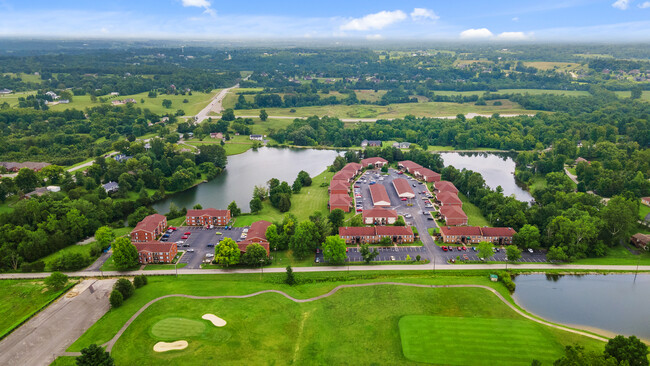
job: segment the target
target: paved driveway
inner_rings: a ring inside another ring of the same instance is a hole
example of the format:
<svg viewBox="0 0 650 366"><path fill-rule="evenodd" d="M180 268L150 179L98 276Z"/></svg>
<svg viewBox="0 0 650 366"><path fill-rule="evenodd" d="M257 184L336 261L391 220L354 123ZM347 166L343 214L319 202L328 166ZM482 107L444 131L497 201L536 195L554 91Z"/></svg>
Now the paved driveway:
<svg viewBox="0 0 650 366"><path fill-rule="evenodd" d="M183 243L178 245L178 250L184 250L185 252L179 263L187 263L186 269L199 269L204 260L213 258L205 256L209 254L214 254L214 246L224 238L229 237L236 241L241 240L242 231L246 228L232 228L227 230L221 227L210 229L206 229L202 227L187 226L181 227L170 235L168 242L176 242L183 241ZM191 232L187 239L181 239L185 232ZM222 235L216 235L219 231Z"/></svg>
<svg viewBox="0 0 650 366"><path fill-rule="evenodd" d="M65 295L49 306L0 342L0 365L28 365L32 366L49 365L57 356L62 354L71 344L110 309L108 298L113 285L116 279L99 280L87 279L77 285Z"/></svg>

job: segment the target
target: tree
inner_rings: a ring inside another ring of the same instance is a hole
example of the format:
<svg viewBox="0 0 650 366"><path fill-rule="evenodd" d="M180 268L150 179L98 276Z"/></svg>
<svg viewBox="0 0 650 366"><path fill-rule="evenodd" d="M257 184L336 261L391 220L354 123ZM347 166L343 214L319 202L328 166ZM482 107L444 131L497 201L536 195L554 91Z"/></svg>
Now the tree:
<svg viewBox="0 0 650 366"><path fill-rule="evenodd" d="M318 244L318 232L314 223L310 221L303 221L298 224L292 237L290 243L290 248L295 256L302 259L311 252L315 251Z"/></svg>
<svg viewBox="0 0 650 366"><path fill-rule="evenodd" d="M506 254L508 261L513 262L515 262L521 258L521 251L517 246L513 245L509 245L506 249Z"/></svg>
<svg viewBox="0 0 650 366"><path fill-rule="evenodd" d="M335 209L330 212L330 213L328 217L329 222L330 222L333 229L334 230L339 230L337 229L344 225L343 224L345 214L343 210L339 209Z"/></svg>
<svg viewBox="0 0 650 366"><path fill-rule="evenodd" d="M198 203L194 205L193 208L195 210L201 210L203 208L201 204Z"/></svg>
<svg viewBox="0 0 650 366"><path fill-rule="evenodd" d="M299 177L298 176L294 182L293 181L292 188L292 192L295 193L300 193L302 187L302 183Z"/></svg>
<svg viewBox="0 0 650 366"><path fill-rule="evenodd" d="M363 244L360 249L360 253L364 261L368 264L376 257L380 254L379 253L376 248L373 248L371 252L369 244Z"/></svg>
<svg viewBox="0 0 650 366"><path fill-rule="evenodd" d="M124 299L123 300L123 296L120 291L114 289L111 293L109 299L110 304L112 308L116 308L120 307L123 303Z"/></svg>
<svg viewBox="0 0 650 366"><path fill-rule="evenodd" d="M250 201L249 206L250 209L253 214L257 213L262 210L263 206L262 202L259 197L255 197Z"/></svg>
<svg viewBox="0 0 650 366"><path fill-rule="evenodd" d="M172 104L172 101L167 99L163 99L162 104L163 107L166 108L171 108Z"/></svg>
<svg viewBox="0 0 650 366"><path fill-rule="evenodd" d="M605 355L592 352L585 351L583 347L579 346L567 346L565 349L565 355L553 363L554 366L581 366L585 365L594 366L616 366L619 364L614 357L606 357Z"/></svg>
<svg viewBox="0 0 650 366"><path fill-rule="evenodd" d="M122 295L124 300L125 300L131 297L135 291L135 288L133 284L130 280L123 278L119 278L116 282L113 289L119 291Z"/></svg>
<svg viewBox="0 0 650 366"><path fill-rule="evenodd" d="M638 208L637 203L631 199L627 199L622 196L615 196L608 201L606 206L601 209L600 216L604 224L605 229L610 236L612 240L611 244L614 245L629 238L631 231L635 228L638 217Z"/></svg>
<svg viewBox="0 0 650 366"><path fill-rule="evenodd" d="M273 250L277 250L280 243L280 237L277 231L277 227L274 223L267 228L267 229L265 234L267 239L269 242L270 248Z"/></svg>
<svg viewBox="0 0 650 366"><path fill-rule="evenodd" d="M384 246L388 246L392 245L392 238L389 236L384 236L380 239L379 244L380 244Z"/></svg>
<svg viewBox="0 0 650 366"><path fill-rule="evenodd" d="M339 264L344 263L347 257L346 252L346 245L345 240L341 238L337 235L328 236L322 246L324 259L332 264Z"/></svg>
<svg viewBox="0 0 650 366"><path fill-rule="evenodd" d="M305 171L303 170L298 173L297 179L299 179L302 185L302 187L306 187L311 186L312 182L312 180L308 173Z"/></svg>
<svg viewBox="0 0 650 366"><path fill-rule="evenodd" d="M230 122L235 120L234 110L230 108L227 109L223 111L221 119L224 121Z"/></svg>
<svg viewBox="0 0 650 366"><path fill-rule="evenodd" d="M631 94L630 98L633 99L640 99L642 95L643 91L641 87L640 86L636 86L631 89Z"/></svg>
<svg viewBox="0 0 650 366"><path fill-rule="evenodd" d="M259 265L261 266L268 259L266 250L260 244L256 243L252 243L247 246L245 252L242 257L242 262L248 265L254 266Z"/></svg>
<svg viewBox="0 0 650 366"><path fill-rule="evenodd" d="M87 347L81 350L81 356L78 356L75 361L77 366L114 366L114 361L108 352L105 351L104 348L96 344L92 344Z"/></svg>
<svg viewBox="0 0 650 366"><path fill-rule="evenodd" d="M359 214L354 216L349 220L349 226L356 227L360 227L364 226L363 218L362 215Z"/></svg>
<svg viewBox="0 0 650 366"><path fill-rule="evenodd" d="M147 277L144 275L139 275L134 277L133 284L136 289L141 287L147 284Z"/></svg>
<svg viewBox="0 0 650 366"><path fill-rule="evenodd" d="M397 226L406 226L406 224L403 216L398 216L394 225Z"/></svg>
<svg viewBox="0 0 650 366"><path fill-rule="evenodd" d="M28 193L34 190L34 188L40 184L40 180L38 178L36 174L33 170L26 168L21 168L14 179L14 183L16 187L25 193Z"/></svg>
<svg viewBox="0 0 650 366"><path fill-rule="evenodd" d="M263 186L259 186L257 185L254 187L253 196L258 198L262 201L263 201L267 198L269 193L267 188Z"/></svg>
<svg viewBox="0 0 650 366"><path fill-rule="evenodd" d="M260 117L261 121L266 121L268 117L268 114L265 109L261 109L263 110L260 110L259 119Z"/></svg>
<svg viewBox="0 0 650 366"><path fill-rule="evenodd" d="M513 236L513 243L521 248L539 248L540 244L540 233L537 227L532 225L526 224Z"/></svg>
<svg viewBox="0 0 650 366"><path fill-rule="evenodd" d="M115 235L113 231L110 227L104 226L96 230L94 237L97 244L102 250L109 247L115 239Z"/></svg>
<svg viewBox="0 0 650 366"><path fill-rule="evenodd" d="M115 264L118 270L123 270L131 268L138 264L138 252L135 246L131 243L129 239L124 237L116 238L113 248L113 253L112 257Z"/></svg>
<svg viewBox="0 0 650 366"><path fill-rule="evenodd" d="M286 269L286 274L285 283L291 286L297 283L296 282L291 266L287 266Z"/></svg>
<svg viewBox="0 0 650 366"><path fill-rule="evenodd" d="M51 290L56 291L62 289L67 284L68 280L68 276L60 272L53 272L52 274L45 279L45 283Z"/></svg>
<svg viewBox="0 0 650 366"><path fill-rule="evenodd" d="M548 250L546 256L547 260L552 261L565 261L569 260L567 255L561 247L553 246L551 246Z"/></svg>
<svg viewBox="0 0 650 366"><path fill-rule="evenodd" d="M232 217L236 217L240 215L241 215L241 209L239 209L236 202L234 201L232 201L228 206L228 210L229 210Z"/></svg>
<svg viewBox="0 0 650 366"><path fill-rule="evenodd" d="M381 172L386 173L388 172L388 167L387 165L383 165L381 168Z"/></svg>
<svg viewBox="0 0 650 366"><path fill-rule="evenodd" d="M282 193L278 195L278 199L277 206L276 206L280 212L287 212L290 210L291 206L291 202L289 194L286 193Z"/></svg>
<svg viewBox="0 0 650 366"><path fill-rule="evenodd" d="M241 254L239 249L236 243L233 239L229 238L224 238L217 246L215 249L215 259L216 263L228 267L231 265L235 265L239 263Z"/></svg>
<svg viewBox="0 0 650 366"><path fill-rule="evenodd" d="M617 336L609 340L605 347L604 355L607 356L614 357L622 366L626 361L629 366L648 366L649 362L647 357L648 353L648 346L634 336L626 337L618 334Z"/></svg>
<svg viewBox="0 0 650 366"><path fill-rule="evenodd" d="M492 244L488 242L480 242L478 248L478 257L482 258L486 260L494 255L493 251Z"/></svg>

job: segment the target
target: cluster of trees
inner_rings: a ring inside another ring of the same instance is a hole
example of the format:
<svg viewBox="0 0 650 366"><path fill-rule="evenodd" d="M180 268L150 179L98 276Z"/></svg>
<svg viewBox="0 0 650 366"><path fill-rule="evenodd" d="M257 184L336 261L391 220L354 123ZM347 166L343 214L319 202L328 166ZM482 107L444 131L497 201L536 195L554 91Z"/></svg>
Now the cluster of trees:
<svg viewBox="0 0 650 366"><path fill-rule="evenodd" d="M214 263L228 267L240 264L244 264L248 266L262 266L270 263L266 250L259 243L253 243L246 246L246 251L242 254L236 242L230 238L224 238L215 248L215 252Z"/></svg>
<svg viewBox="0 0 650 366"><path fill-rule="evenodd" d="M326 217L320 212L316 212L305 221L299 222L295 215L291 214L285 214L282 222L277 222L268 227L266 232L266 236L272 250L283 250L290 249L296 257L302 258L315 251L317 247L326 241L327 237L337 233L339 227L343 225L344 212L340 210L334 210Z"/></svg>
<svg viewBox="0 0 650 366"><path fill-rule="evenodd" d="M579 346L567 346L565 350L565 355L554 362L555 366L592 365L605 366L621 366L626 365L645 366L649 366L648 355L648 346L635 336L626 337L619 335L608 341L603 352L601 353L587 351L583 348ZM541 362L534 360L532 363L533 366L541 365Z"/></svg>
<svg viewBox="0 0 650 366"><path fill-rule="evenodd" d="M126 299L130 298L134 294L136 289L146 285L148 281L146 275L138 275L134 277L133 282L125 278L121 278L117 280L109 297L109 301L112 308L117 308L121 306Z"/></svg>

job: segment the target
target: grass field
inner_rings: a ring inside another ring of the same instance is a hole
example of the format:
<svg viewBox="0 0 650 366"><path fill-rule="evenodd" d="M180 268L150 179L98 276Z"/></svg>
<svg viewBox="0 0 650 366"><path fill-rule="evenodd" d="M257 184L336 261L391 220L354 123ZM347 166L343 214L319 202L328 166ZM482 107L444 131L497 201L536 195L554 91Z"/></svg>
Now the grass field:
<svg viewBox="0 0 650 366"><path fill-rule="evenodd" d="M640 220L644 220L647 215L650 214L650 206L640 203L639 214L639 218Z"/></svg>
<svg viewBox="0 0 650 366"><path fill-rule="evenodd" d="M341 290L330 297L307 303L295 303L277 294L266 294L244 299L193 300L180 298L168 298L157 302L142 313L126 330L113 349L116 364L156 365L163 363L173 365L218 363L223 364L414 364L403 356L398 324L404 316L460 317L478 319L520 320L524 326L533 328L537 325L521 317L486 290L474 288L414 288L395 286L375 286ZM240 295L271 288L284 291L297 298L307 298L323 294L342 283L361 283L385 279L391 281L430 284L475 283L494 287L508 298L507 292L501 284L491 284L486 276L439 276L432 278L428 272L397 273L364 272L352 274L346 282L345 273L298 273L299 279L309 283L293 286L280 284L283 274L265 274L261 281L259 275L150 277L148 285L141 288L119 308L111 310L70 347L69 351L77 351L91 343L103 343L109 340L132 314L151 299L168 294L181 293L201 296L212 295ZM539 342L526 353L528 365L533 358L549 359L549 348L553 358L561 355L563 345L578 343L590 350L602 350L602 343L549 327L539 331ZM151 349L157 341L186 339L190 345L186 350L156 354ZM229 322L224 328L217 328L200 318L204 313L212 313ZM205 323L206 327L202 334L190 335L198 327L184 319L182 326L173 325L174 319L182 312L182 318ZM460 348L479 348L481 340L464 338L465 346L457 343L452 346ZM170 331L174 327L179 328L177 335Z"/></svg>
<svg viewBox="0 0 650 366"><path fill-rule="evenodd" d="M471 226L490 226L487 220L483 215L478 207L473 204L469 202L468 198L463 194L459 192L458 195L462 202L462 208L465 213L468 217L468 224Z"/></svg>
<svg viewBox="0 0 650 366"><path fill-rule="evenodd" d="M128 98L132 98L137 101L136 106L140 108L148 108L154 113L158 114L175 113L177 109L182 109L186 115L194 115L206 106L210 100L219 90L217 89L208 94L201 92L193 91L191 95L166 95L160 94L155 98L151 98L147 97L147 92L131 95L127 95L114 97L103 104L111 104L111 100L122 100ZM91 102L89 94L82 96L74 96L73 101L68 104L59 104L51 107L52 110L79 109L83 109L102 104L98 101L95 103ZM172 104L171 108L164 108L161 102L165 99L171 100ZM183 103L184 98L188 100L188 103ZM144 103L140 103L141 99L144 99Z"/></svg>
<svg viewBox="0 0 650 366"><path fill-rule="evenodd" d="M641 251L640 255L635 255L619 244L618 246L608 249L607 256L596 258L589 258L581 259L571 262L573 264L598 265L635 265L638 263L641 265L650 265L650 252L646 251Z"/></svg>
<svg viewBox="0 0 650 366"><path fill-rule="evenodd" d="M628 98L631 96L631 92L629 91L615 91L616 95L620 98ZM649 101L650 103L650 91L645 90L644 92L643 90L640 100Z"/></svg>
<svg viewBox="0 0 650 366"><path fill-rule="evenodd" d="M560 71L573 70L581 66L577 63L557 62L535 61L533 62L524 62L525 67L532 67L536 68L540 70L551 70L556 68Z"/></svg>
<svg viewBox="0 0 650 366"><path fill-rule="evenodd" d="M52 291L48 289L42 281L20 280L2 280L0 283L0 314L0 339L9 331L16 327L35 312L39 310L51 301L60 295L64 291Z"/></svg>
<svg viewBox="0 0 650 366"><path fill-rule="evenodd" d="M62 256L73 254L81 254L89 258L90 258L90 251L92 247L92 242L84 245L71 245L62 249L41 259L45 264L45 271L51 271L51 264L57 259Z"/></svg>
<svg viewBox="0 0 650 366"><path fill-rule="evenodd" d="M539 189L546 188L547 185L545 177L540 175L535 175L537 176L534 176L531 184L529 184L528 189L530 192L534 192L534 191Z"/></svg>
<svg viewBox="0 0 650 366"><path fill-rule="evenodd" d="M550 364L563 354L563 345L548 332L548 327L521 319L510 319L467 317L451 317L420 315L410 315L399 319L399 328L403 351L406 358L412 361L449 365L521 365L530 364L532 349L536 359L544 364ZM469 339L472 344L466 344Z"/></svg>
<svg viewBox="0 0 650 366"><path fill-rule="evenodd" d="M557 95L576 96L587 96L590 94L586 91L565 90L545 89L502 89L492 93L494 94L525 94L527 93L532 95L549 94ZM482 96L486 91L456 91L434 90L434 95L465 95L463 96L475 95Z"/></svg>
<svg viewBox="0 0 650 366"><path fill-rule="evenodd" d="M172 264L149 264L145 266L144 270L169 270L180 269L188 265L186 264L188 263L178 263L178 265Z"/></svg>
<svg viewBox="0 0 650 366"><path fill-rule="evenodd" d="M230 140L225 142L225 145L223 145L227 155L235 155L243 153L249 150L253 145L254 141L250 140L249 136L240 135L238 136L231 136ZM220 140L216 139L207 138L202 141L195 139L190 139L185 141L189 145L199 147L206 144L220 144Z"/></svg>

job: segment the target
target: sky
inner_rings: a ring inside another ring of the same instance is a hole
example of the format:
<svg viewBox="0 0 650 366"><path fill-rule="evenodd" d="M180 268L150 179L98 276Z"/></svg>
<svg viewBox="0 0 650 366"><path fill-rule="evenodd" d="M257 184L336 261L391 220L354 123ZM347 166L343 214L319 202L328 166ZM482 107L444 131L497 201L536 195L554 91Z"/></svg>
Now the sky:
<svg viewBox="0 0 650 366"><path fill-rule="evenodd" d="M506 41L512 42L581 41L650 41L650 0L425 0L335 0L321 1L299 0L250 0L244 1L190 0L0 0L0 37L26 36L31 37L198 39L364 39L369 41L411 39L483 42Z"/></svg>

